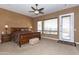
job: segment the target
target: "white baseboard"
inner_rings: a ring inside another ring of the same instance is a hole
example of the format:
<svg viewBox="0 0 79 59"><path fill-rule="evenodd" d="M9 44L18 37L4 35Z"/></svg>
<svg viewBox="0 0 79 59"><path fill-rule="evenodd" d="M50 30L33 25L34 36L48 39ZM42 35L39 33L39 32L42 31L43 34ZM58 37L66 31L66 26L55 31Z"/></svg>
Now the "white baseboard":
<svg viewBox="0 0 79 59"><path fill-rule="evenodd" d="M44 38L54 40L59 40L57 38L45 37L41 37Z"/></svg>
<svg viewBox="0 0 79 59"><path fill-rule="evenodd" d="M54 40L58 40L60 39L48 37L41 37L44 38ZM79 44L79 42L76 42L74 43Z"/></svg>

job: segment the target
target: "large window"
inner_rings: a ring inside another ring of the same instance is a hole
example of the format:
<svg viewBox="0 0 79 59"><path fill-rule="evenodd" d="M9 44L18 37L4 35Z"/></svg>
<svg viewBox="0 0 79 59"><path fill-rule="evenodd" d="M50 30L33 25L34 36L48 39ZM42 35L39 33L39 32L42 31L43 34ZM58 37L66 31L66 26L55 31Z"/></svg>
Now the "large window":
<svg viewBox="0 0 79 59"><path fill-rule="evenodd" d="M37 31L45 34L53 34L57 35L57 28L58 30L57 26L58 28L57 23L57 18L53 18L55 19L51 19L43 21L38 21L37 24ZM43 23L43 24L42 25L42 23ZM43 27L42 28L42 26L43 26Z"/></svg>
<svg viewBox="0 0 79 59"><path fill-rule="evenodd" d="M37 31L42 33L42 21L38 21L37 24Z"/></svg>
<svg viewBox="0 0 79 59"><path fill-rule="evenodd" d="M57 34L57 18L53 19L45 20L44 23L44 28L43 33L46 34Z"/></svg>

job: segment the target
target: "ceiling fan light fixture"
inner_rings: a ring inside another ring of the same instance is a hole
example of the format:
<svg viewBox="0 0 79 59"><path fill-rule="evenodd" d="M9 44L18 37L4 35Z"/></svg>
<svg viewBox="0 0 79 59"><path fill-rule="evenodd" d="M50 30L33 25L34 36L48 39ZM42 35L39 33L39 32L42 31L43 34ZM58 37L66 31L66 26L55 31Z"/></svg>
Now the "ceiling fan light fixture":
<svg viewBox="0 0 79 59"><path fill-rule="evenodd" d="M38 14L39 14L39 10L38 12L37 10L33 13Z"/></svg>

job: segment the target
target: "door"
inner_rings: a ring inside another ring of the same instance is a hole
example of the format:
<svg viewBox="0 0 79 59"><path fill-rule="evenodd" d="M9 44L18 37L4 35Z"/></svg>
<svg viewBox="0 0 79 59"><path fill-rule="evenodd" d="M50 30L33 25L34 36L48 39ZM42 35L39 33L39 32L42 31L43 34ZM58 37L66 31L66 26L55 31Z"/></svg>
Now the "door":
<svg viewBox="0 0 79 59"><path fill-rule="evenodd" d="M63 41L74 42L74 13L69 13L71 14L60 15L60 22L59 29L60 27L59 32L59 39Z"/></svg>

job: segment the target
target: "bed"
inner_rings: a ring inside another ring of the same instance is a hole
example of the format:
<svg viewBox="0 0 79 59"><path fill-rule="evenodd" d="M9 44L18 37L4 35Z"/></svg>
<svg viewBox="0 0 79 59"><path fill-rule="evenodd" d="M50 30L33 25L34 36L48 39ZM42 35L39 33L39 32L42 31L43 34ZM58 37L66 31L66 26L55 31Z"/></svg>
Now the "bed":
<svg viewBox="0 0 79 59"><path fill-rule="evenodd" d="M28 30L30 29L26 28L11 28L11 40L16 43L21 47L22 43L23 44L29 43L29 40L33 38L39 38L39 41L41 39L41 35L40 32L33 32Z"/></svg>

